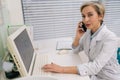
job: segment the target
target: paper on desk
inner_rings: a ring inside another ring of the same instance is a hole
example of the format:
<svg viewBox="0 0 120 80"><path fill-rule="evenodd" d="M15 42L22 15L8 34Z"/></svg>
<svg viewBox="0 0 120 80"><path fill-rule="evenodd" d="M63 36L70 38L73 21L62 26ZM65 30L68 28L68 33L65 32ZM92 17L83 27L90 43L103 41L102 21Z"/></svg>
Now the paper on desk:
<svg viewBox="0 0 120 80"><path fill-rule="evenodd" d="M67 50L71 50L72 48L72 41L68 40L70 41L65 40L67 41L58 41L56 46L56 50L63 50L63 49Z"/></svg>

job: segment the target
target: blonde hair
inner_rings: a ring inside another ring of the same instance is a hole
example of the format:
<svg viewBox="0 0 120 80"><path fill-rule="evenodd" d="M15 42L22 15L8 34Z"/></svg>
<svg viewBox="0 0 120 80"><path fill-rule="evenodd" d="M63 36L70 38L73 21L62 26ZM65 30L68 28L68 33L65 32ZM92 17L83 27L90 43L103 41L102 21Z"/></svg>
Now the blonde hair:
<svg viewBox="0 0 120 80"><path fill-rule="evenodd" d="M94 8L98 15L102 15L104 18L105 10L104 6L101 2L97 1L92 1L85 3L81 6L80 11L82 12L83 9L88 6L92 6Z"/></svg>

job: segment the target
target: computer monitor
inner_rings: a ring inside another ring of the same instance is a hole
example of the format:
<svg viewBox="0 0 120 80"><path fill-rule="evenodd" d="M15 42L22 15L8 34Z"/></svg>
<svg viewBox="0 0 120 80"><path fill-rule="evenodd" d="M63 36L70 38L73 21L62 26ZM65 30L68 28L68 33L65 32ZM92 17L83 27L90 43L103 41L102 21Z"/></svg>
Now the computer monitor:
<svg viewBox="0 0 120 80"><path fill-rule="evenodd" d="M7 38L7 42L8 48L17 67L19 72L20 72L21 76L31 75L29 74L31 74L34 61L35 56L34 51L34 50L31 38L28 31L26 26L23 26L21 27Z"/></svg>

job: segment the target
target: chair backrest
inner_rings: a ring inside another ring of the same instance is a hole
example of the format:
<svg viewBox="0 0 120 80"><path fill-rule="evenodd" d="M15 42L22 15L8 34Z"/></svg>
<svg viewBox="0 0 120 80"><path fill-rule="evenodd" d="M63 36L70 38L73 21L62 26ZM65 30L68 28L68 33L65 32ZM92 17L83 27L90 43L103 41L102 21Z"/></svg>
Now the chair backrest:
<svg viewBox="0 0 120 80"><path fill-rule="evenodd" d="M120 65L120 48L119 46L117 53L117 58Z"/></svg>

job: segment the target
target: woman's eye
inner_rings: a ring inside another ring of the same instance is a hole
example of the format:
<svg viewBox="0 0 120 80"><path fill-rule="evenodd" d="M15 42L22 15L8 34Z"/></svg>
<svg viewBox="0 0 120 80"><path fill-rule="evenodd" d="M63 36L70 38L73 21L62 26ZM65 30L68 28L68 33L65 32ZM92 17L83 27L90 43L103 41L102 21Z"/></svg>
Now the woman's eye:
<svg viewBox="0 0 120 80"><path fill-rule="evenodd" d="M88 14L88 18L89 17L93 16L93 14Z"/></svg>
<svg viewBox="0 0 120 80"><path fill-rule="evenodd" d="M86 17L82 15L82 18L84 18Z"/></svg>

